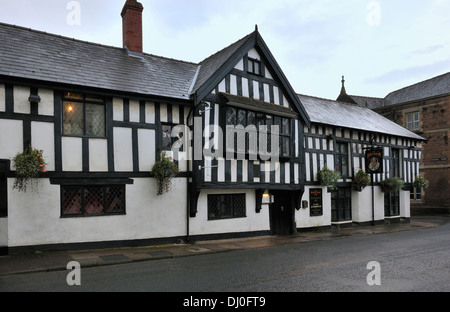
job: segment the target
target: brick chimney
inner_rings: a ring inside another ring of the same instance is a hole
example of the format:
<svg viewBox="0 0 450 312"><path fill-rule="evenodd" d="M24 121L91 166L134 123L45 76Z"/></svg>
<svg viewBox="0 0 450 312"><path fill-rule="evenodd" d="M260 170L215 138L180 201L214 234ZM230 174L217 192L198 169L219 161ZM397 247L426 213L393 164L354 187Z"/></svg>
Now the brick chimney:
<svg viewBox="0 0 450 312"><path fill-rule="evenodd" d="M135 0L127 0L125 4L121 13L122 18L123 22L123 47L133 52L143 53L143 40L142 23L142 19L143 5Z"/></svg>

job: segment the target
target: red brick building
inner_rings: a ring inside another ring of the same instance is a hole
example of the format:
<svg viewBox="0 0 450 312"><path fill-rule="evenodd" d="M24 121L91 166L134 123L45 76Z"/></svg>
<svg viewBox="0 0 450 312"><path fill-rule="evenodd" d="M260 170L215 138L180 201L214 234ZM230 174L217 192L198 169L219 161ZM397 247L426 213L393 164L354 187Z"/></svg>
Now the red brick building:
<svg viewBox="0 0 450 312"><path fill-rule="evenodd" d="M420 172L429 182L429 188L422 190L416 190L411 185L411 212L450 212L450 176L449 153L450 109L450 72L433 78L392 92L384 98L376 98L350 95L346 93L344 82L338 100L352 103L372 109L387 118L427 139L427 143L423 145L422 160L420 166Z"/></svg>

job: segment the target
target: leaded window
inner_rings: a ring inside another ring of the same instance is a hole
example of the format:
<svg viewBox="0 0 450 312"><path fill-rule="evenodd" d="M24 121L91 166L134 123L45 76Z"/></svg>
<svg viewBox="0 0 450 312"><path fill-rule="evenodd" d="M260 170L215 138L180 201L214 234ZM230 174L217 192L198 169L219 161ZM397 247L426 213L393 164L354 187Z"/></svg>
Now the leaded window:
<svg viewBox="0 0 450 312"><path fill-rule="evenodd" d="M125 214L125 185L120 185L118 186L61 186L62 216L66 217L85 216L94 216L114 214Z"/></svg>
<svg viewBox="0 0 450 312"><path fill-rule="evenodd" d="M105 105L105 98L96 96L70 92L65 92L63 99L63 135L97 137L106 137Z"/></svg>
<svg viewBox="0 0 450 312"><path fill-rule="evenodd" d="M249 110L230 106L226 110L226 125L235 127L236 131L233 137L227 139L227 144L232 146L227 146L227 152L233 152L250 155L263 154L269 153L272 154L277 153L279 157L283 157L287 158L291 157L291 120L288 118ZM272 131L278 131L278 142L277 151L272 151L272 140L276 133ZM243 131L244 138L239 136L240 131ZM265 142L266 146L261 146L261 142ZM241 127L242 130L237 130Z"/></svg>
<svg viewBox="0 0 450 312"><path fill-rule="evenodd" d="M246 198L245 194L212 194L208 196L208 220L224 219L233 218L237 218L246 217Z"/></svg>
<svg viewBox="0 0 450 312"><path fill-rule="evenodd" d="M337 142L336 145L336 170L343 178L348 177L349 165L349 160L348 143L342 142Z"/></svg>

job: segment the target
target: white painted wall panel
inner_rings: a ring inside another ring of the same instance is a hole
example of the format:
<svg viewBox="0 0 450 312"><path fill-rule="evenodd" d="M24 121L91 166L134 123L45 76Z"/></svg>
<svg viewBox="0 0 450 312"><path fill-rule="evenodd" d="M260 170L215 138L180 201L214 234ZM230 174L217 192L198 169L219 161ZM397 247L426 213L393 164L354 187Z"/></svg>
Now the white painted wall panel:
<svg viewBox="0 0 450 312"><path fill-rule="evenodd" d="M113 98L113 120L119 121L123 121L124 114L123 109L123 99L119 98Z"/></svg>
<svg viewBox="0 0 450 312"><path fill-rule="evenodd" d="M139 101L135 100L130 100L129 103L129 113L130 121L133 122L139 122L140 120L140 106Z"/></svg>
<svg viewBox="0 0 450 312"><path fill-rule="evenodd" d="M11 159L17 154L23 152L23 122L16 120L0 119L0 159ZM11 167L13 167L13 163L11 161Z"/></svg>
<svg viewBox="0 0 450 312"><path fill-rule="evenodd" d="M5 86L2 84L0 84L0 112L5 112L6 110L6 105L5 100L6 102Z"/></svg>
<svg viewBox="0 0 450 312"><path fill-rule="evenodd" d="M82 139L73 137L62 137L62 167L63 171L71 171L78 172L82 171Z"/></svg>
<svg viewBox="0 0 450 312"><path fill-rule="evenodd" d="M41 100L38 104L38 114L40 115L53 116L54 114L54 94L53 90L45 89L39 89L38 93L41 99Z"/></svg>
<svg viewBox="0 0 450 312"><path fill-rule="evenodd" d="M139 129L138 132L139 156L139 170L149 172L152 168L155 162L155 130Z"/></svg>
<svg viewBox="0 0 450 312"><path fill-rule="evenodd" d="M115 170L121 172L129 172L133 171L132 140L132 131L130 128L126 128L114 127L114 162Z"/></svg>
<svg viewBox="0 0 450 312"><path fill-rule="evenodd" d="M155 122L155 104L152 102L146 102L145 105L145 122L150 124L154 124Z"/></svg>
<svg viewBox="0 0 450 312"><path fill-rule="evenodd" d="M89 168L91 172L104 172L108 171L108 158L107 139L89 139Z"/></svg>
<svg viewBox="0 0 450 312"><path fill-rule="evenodd" d="M30 106L29 98L30 94L30 87L14 86L13 96L14 98L14 113L30 114L31 111Z"/></svg>
<svg viewBox="0 0 450 312"><path fill-rule="evenodd" d="M54 146L55 142L54 135L54 123L35 122L31 122L31 137L32 147L39 150L43 150L43 154L46 164L46 171L55 171L55 155Z"/></svg>

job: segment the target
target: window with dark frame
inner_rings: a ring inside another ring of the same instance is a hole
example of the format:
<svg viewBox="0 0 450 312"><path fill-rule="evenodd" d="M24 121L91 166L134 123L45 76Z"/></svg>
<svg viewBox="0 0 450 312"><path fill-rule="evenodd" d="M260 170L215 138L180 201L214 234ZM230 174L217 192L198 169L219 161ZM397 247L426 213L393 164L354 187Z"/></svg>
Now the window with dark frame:
<svg viewBox="0 0 450 312"><path fill-rule="evenodd" d="M263 151L265 149L259 149L259 130L261 126L267 126L267 144L266 151L271 153L271 126L278 126L279 136L279 156L283 158L287 158L291 157L291 121L289 118L268 114L253 111L241 108L237 108L229 105L226 110L226 125L235 126L243 126L244 128L249 127L243 131L245 131L245 141L234 140L234 152L240 152L249 155L256 155L259 151ZM248 139L253 136L256 140L255 144L251 144ZM253 133L249 126L255 126L254 130L257 133Z"/></svg>
<svg viewBox="0 0 450 312"><path fill-rule="evenodd" d="M252 58L248 58L248 68L247 72L260 76L262 75L261 61Z"/></svg>
<svg viewBox="0 0 450 312"><path fill-rule="evenodd" d="M61 186L61 215L64 217L92 216L125 214L125 185L112 185L110 186Z"/></svg>
<svg viewBox="0 0 450 312"><path fill-rule="evenodd" d="M344 142L336 142L336 171L342 176L340 177L346 178L348 177L349 165L349 160L348 143Z"/></svg>
<svg viewBox="0 0 450 312"><path fill-rule="evenodd" d="M75 136L104 137L106 136L106 129L105 108L106 106L104 97L71 92L65 92L63 98L63 135Z"/></svg>
<svg viewBox="0 0 450 312"><path fill-rule="evenodd" d="M241 218L246 217L246 198L245 194L209 194L208 197L208 220L214 220L236 218Z"/></svg>
<svg viewBox="0 0 450 312"><path fill-rule="evenodd" d="M384 196L385 216L400 216L400 209L399 211L400 204L400 191L385 193ZM389 158L389 175L392 179L392 177L401 177L400 158L400 150L396 148L392 148Z"/></svg>

